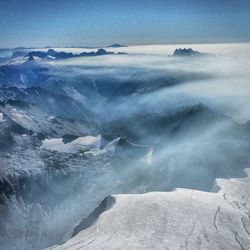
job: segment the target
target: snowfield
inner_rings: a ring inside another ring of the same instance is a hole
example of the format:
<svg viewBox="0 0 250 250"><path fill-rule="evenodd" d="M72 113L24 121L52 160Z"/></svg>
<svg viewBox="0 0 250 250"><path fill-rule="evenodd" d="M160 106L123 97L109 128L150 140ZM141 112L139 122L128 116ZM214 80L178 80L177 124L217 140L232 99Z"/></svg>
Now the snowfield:
<svg viewBox="0 0 250 250"><path fill-rule="evenodd" d="M42 143L41 148L41 149L45 149L55 151L57 151L61 153L76 153L82 151L86 151L92 149L99 149L101 144L101 137L99 134L96 138L95 136L90 136L80 137L76 139L69 143L64 143L62 138L45 139Z"/></svg>
<svg viewBox="0 0 250 250"><path fill-rule="evenodd" d="M142 194L137 194L111 195L115 200L114 205L110 204L106 204L106 206L113 206L99 215L94 215L98 218L92 225L81 231L75 236L62 245L49 248L49 250L104 249L168 249L172 250L179 249L250 249L250 223L249 219L250 209L250 205L249 201L250 197L250 170L246 169L248 177L239 179L217 179L216 182L221 189L218 193L213 193L184 189L177 189L172 192L153 192ZM92 215L86 220L80 224L84 229L89 222Z"/></svg>

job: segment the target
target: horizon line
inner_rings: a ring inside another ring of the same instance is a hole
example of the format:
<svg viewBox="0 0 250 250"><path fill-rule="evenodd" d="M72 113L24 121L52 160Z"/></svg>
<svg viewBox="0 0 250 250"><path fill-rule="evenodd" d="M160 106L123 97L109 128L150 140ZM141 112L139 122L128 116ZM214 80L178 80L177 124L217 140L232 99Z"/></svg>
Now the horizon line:
<svg viewBox="0 0 250 250"><path fill-rule="evenodd" d="M122 45L119 47L113 47L113 48L131 47L136 46L147 46L166 45L191 45L210 44L245 44L250 43L250 39L249 41L240 41L234 42L230 41L210 42L185 42L171 43L173 42L167 43L151 43L131 44L125 44L115 43L111 44L111 45L99 46L78 45L80 46L73 45L69 46L68 45L64 46L47 46L49 45L42 46L21 46L9 48L5 47L0 47L0 50L9 50L28 49L36 49L63 48L86 48L91 49L108 48L112 48L112 46L113 45L115 44Z"/></svg>

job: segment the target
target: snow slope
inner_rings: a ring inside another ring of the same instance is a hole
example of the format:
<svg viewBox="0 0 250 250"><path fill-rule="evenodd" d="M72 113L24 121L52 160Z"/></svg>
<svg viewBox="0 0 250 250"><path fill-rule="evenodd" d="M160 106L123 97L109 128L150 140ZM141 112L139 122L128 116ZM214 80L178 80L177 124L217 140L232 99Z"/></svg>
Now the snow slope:
<svg viewBox="0 0 250 250"><path fill-rule="evenodd" d="M88 225L91 215L81 223L79 227L86 228L62 245L49 248L50 250L103 249L193 249L250 249L250 205L249 201L250 197L250 170L246 170L248 177L240 179L217 179L217 185L222 189L217 193L213 193L182 189L178 189L172 192L154 192L142 194L118 195L113 195L115 202L113 206L99 215L96 215L97 219L92 225Z"/></svg>
<svg viewBox="0 0 250 250"><path fill-rule="evenodd" d="M94 136L90 136L80 137L76 139L69 143L64 143L62 138L45 139L42 143L41 149L46 149L63 153L76 153L80 151L86 151L89 149L99 149L101 144L101 137L100 135L96 137Z"/></svg>

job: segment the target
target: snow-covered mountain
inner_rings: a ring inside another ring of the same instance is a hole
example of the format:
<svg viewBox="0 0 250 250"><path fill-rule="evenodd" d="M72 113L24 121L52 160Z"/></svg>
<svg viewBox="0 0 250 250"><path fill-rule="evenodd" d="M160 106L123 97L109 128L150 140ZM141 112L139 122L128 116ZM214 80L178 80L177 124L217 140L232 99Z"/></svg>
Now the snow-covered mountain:
<svg viewBox="0 0 250 250"><path fill-rule="evenodd" d="M78 225L75 230L74 237L61 245L48 248L50 250L59 250L66 249L70 250L83 249L172 249L248 249L250 246L250 239L249 234L250 228L249 217L250 207L249 200L250 188L249 183L250 179L248 177L240 179L217 179L217 185L222 189L217 193L213 193L184 189L180 189L170 192L154 192L143 194L136 194L112 195L103 200L99 207ZM249 175L249 168L247 172Z"/></svg>
<svg viewBox="0 0 250 250"><path fill-rule="evenodd" d="M244 217L244 225L248 225L241 209L232 210L221 194L213 193L215 179L243 177L245 168L249 166L250 134L248 111L248 93L245 87L248 79L248 72L238 60L240 75L231 75L232 70L224 71L228 66L223 56L186 58L169 56L161 51L161 54L145 52L152 47L148 46L141 52L139 48L124 47L122 55L110 53L106 56L81 56L72 49L63 52L75 56L65 59L54 56L61 51L55 50L30 50L3 60L0 66L0 249L42 249L68 241L66 245L83 237L84 243L86 234L95 227L106 214L111 214L105 220L107 224L112 216L120 218L117 242L111 245L106 241L105 250L125 243L130 234L128 230L140 230L140 225L147 228L145 237L151 235L160 250L165 238L164 233L171 231L171 224L167 223L171 216L176 216L176 226L189 213L194 215L209 204L204 197L211 200L211 206L207 208L207 217L200 216L195 240L187 243L195 245L200 237L205 247L226 246L247 248L249 238L241 228L237 229L231 240L220 245L212 231L213 225L204 225L209 221L221 202L220 214L225 209L225 219ZM191 215L189 221L183 221L183 231L172 230L170 241L174 244L186 246L184 241L180 241L179 233L192 231ZM136 240L132 237L128 247L150 247L153 242L139 243L144 240L141 230ZM102 235L115 241L111 234L117 225L110 226L110 230L105 231L100 223ZM184 204L194 203L191 193L197 194L197 203L192 210L184 210ZM111 201L113 207L103 213L98 217L106 202ZM221 234L228 237L231 226L223 227ZM203 224L210 234L207 242L202 228ZM98 242L102 242L102 237L94 232L93 236ZM228 79L237 80L237 92L234 84L228 84ZM168 203L181 210L168 210ZM163 230L160 221L166 222L166 231ZM176 188L183 188L173 192L162 193ZM68 240L79 231L83 231L75 238ZM152 213L152 229L148 224ZM117 206L125 211L122 217ZM133 220L137 221L136 226L128 222ZM159 217L153 213L152 209L159 212ZM236 228L241 225L236 222L232 224ZM146 215L147 225L142 222ZM242 179L246 184L249 179ZM154 228L160 226L159 232ZM219 221L216 225L219 232ZM199 229L203 234L198 236ZM234 99L228 98L229 93ZM227 95L223 96L226 88Z"/></svg>

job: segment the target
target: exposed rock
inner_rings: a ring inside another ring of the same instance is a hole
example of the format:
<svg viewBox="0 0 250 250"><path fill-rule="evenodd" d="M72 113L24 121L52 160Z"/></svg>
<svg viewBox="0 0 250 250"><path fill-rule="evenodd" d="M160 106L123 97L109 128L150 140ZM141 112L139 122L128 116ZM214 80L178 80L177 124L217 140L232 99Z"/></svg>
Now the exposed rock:
<svg viewBox="0 0 250 250"><path fill-rule="evenodd" d="M183 48L184 49L178 48L180 49L176 49L173 54L173 56L182 57L188 57L201 56L206 55L206 53L202 53L197 51L192 50L194 49L188 48L189 49Z"/></svg>

